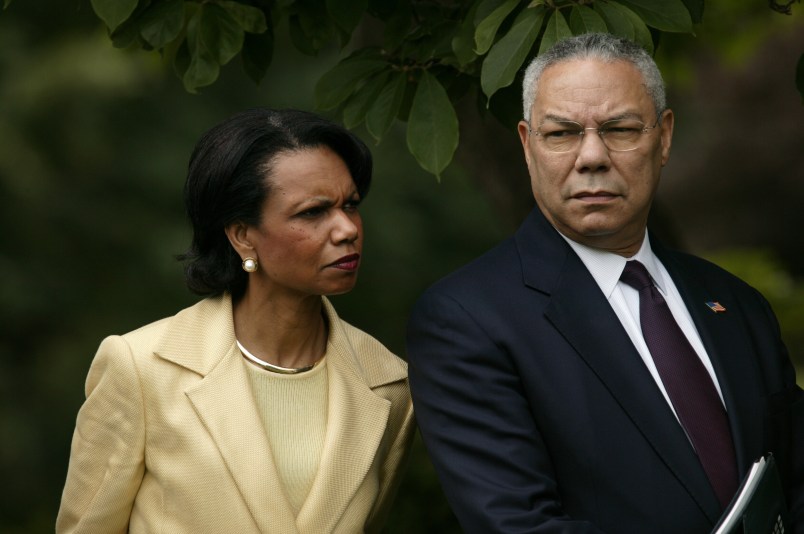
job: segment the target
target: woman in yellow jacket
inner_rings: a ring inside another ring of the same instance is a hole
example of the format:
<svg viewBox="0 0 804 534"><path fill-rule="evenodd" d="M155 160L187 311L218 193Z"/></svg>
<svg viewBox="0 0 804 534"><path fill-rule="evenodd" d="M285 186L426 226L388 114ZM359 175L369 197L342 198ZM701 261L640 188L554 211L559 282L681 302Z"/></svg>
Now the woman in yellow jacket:
<svg viewBox="0 0 804 534"><path fill-rule="evenodd" d="M379 531L394 493L414 428L405 363L373 338L340 319L326 296L349 292L355 283L361 259L363 231L358 206L369 190L373 162L366 146L350 132L313 114L292 110L256 109L237 114L205 133L192 154L185 189L185 203L193 229L192 245L185 256L187 285L206 299L176 314L124 335L105 338L95 356L86 383L86 400L78 415L67 478L56 526L57 532L110 533L350 533Z"/></svg>

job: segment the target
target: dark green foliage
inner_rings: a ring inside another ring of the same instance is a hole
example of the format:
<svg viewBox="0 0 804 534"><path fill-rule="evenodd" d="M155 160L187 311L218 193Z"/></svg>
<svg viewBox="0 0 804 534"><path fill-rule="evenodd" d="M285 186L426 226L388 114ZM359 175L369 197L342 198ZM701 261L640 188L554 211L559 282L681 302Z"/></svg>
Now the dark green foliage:
<svg viewBox="0 0 804 534"><path fill-rule="evenodd" d="M469 1L399 0L392 2L357 0L284 0L272 4L255 0L91 0L96 14L105 22L116 45L159 50L171 63L189 93L216 82L221 68L240 52L247 75L259 82L268 71L273 51L273 37L279 26L286 24L294 47L312 57L330 45L355 49L317 81L317 108L335 111L349 128L366 123L372 136L379 142L395 119L408 123L407 147L422 167L439 177L452 160L460 139L455 104L473 87L493 114L497 108L488 103L497 92L511 85L526 61L563 37L593 31L604 31L634 39L652 52L655 46L654 36L662 32L692 32L693 23L701 20L704 0L477 0ZM458 79L463 81L462 91L453 90ZM375 29L358 34L363 26Z"/></svg>

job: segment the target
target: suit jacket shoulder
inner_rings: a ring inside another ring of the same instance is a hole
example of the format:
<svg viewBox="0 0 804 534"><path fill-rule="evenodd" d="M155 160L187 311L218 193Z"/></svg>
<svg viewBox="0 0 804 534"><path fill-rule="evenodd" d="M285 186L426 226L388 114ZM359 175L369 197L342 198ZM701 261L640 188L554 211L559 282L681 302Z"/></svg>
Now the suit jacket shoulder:
<svg viewBox="0 0 804 534"><path fill-rule="evenodd" d="M333 343L344 343L354 358L353 362L370 387L374 387L407 379L407 363L388 349L378 340L362 330L339 318L329 300L324 298L325 309L330 321L333 332Z"/></svg>

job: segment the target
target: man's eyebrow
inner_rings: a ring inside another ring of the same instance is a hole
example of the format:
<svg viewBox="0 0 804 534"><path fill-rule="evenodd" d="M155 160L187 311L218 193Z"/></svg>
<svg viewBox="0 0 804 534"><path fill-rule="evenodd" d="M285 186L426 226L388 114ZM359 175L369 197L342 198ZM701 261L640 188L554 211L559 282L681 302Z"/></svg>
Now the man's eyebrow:
<svg viewBox="0 0 804 534"><path fill-rule="evenodd" d="M558 122L572 122L576 123L578 122L564 116L552 114L546 114L540 123L540 125L547 121Z"/></svg>
<svg viewBox="0 0 804 534"><path fill-rule="evenodd" d="M631 111L627 111L611 117L602 122L607 122L627 119L631 119L642 120L641 114Z"/></svg>
<svg viewBox="0 0 804 534"><path fill-rule="evenodd" d="M627 119L643 120L640 114L634 111L625 111L623 112L609 117L598 123L601 124L608 122ZM555 122L571 122L577 124L581 124L576 121L565 116L550 113L545 115L539 125L541 125L548 121Z"/></svg>

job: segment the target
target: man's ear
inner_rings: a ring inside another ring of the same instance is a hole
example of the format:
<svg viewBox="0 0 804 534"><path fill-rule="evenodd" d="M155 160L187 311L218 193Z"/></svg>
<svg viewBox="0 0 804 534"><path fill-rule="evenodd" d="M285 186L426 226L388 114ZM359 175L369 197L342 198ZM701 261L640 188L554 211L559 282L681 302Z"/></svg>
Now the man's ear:
<svg viewBox="0 0 804 534"><path fill-rule="evenodd" d="M662 112L661 125L661 132L660 130L662 151L661 156L661 164L662 166L666 165L669 159L672 141L672 137L674 126L674 115L672 109L667 109Z"/></svg>
<svg viewBox="0 0 804 534"><path fill-rule="evenodd" d="M241 258L249 257L254 255L254 248L250 241L248 234L249 226L241 222L235 222L226 226L224 230L229 241L232 246Z"/></svg>
<svg viewBox="0 0 804 534"><path fill-rule="evenodd" d="M524 121L520 121L517 127L521 143L524 153L526 163L529 167L530 163L530 155L528 143L529 143L530 131L530 125Z"/></svg>

